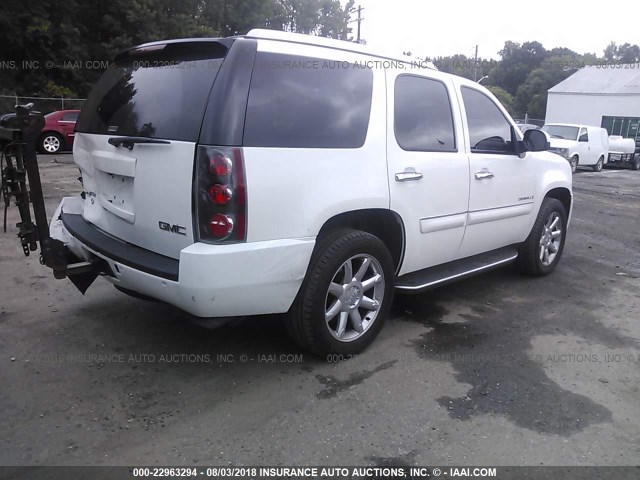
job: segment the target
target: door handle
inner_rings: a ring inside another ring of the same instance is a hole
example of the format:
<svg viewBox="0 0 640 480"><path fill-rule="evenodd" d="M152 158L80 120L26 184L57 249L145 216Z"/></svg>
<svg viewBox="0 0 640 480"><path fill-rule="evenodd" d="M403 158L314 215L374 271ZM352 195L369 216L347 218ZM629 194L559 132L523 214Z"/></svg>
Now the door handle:
<svg viewBox="0 0 640 480"><path fill-rule="evenodd" d="M489 179L494 177L494 175L492 172L484 170L485 171L477 172L474 175L475 179L478 180Z"/></svg>
<svg viewBox="0 0 640 480"><path fill-rule="evenodd" d="M396 173L395 176L395 180L399 182L414 181L419 180L423 178L423 174L418 172L404 172L400 173Z"/></svg>

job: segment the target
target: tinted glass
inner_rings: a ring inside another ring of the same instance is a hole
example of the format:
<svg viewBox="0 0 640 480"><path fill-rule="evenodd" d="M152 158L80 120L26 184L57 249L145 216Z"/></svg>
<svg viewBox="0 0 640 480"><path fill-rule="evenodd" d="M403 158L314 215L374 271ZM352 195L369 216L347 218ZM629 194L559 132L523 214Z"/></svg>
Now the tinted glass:
<svg viewBox="0 0 640 480"><path fill-rule="evenodd" d="M513 148L511 138L511 125L494 102L486 95L474 89L463 87L462 94L466 112L470 138L471 152L480 152L513 153Z"/></svg>
<svg viewBox="0 0 640 480"><path fill-rule="evenodd" d="M79 113L75 112L71 112L71 113L64 113L60 120L62 121L66 121L73 122L77 121L77 120Z"/></svg>
<svg viewBox="0 0 640 480"><path fill-rule="evenodd" d="M80 132L111 135L137 136L190 141L197 141L209 92L221 64L221 60L226 50L221 44L187 44L169 45L160 53L138 56L130 56L117 62L106 71L92 91L80 115L76 130Z"/></svg>
<svg viewBox="0 0 640 480"><path fill-rule="evenodd" d="M250 89L243 145L258 147L321 148L358 148L364 144L368 128L371 105L373 74L368 68L326 60L269 53L257 53Z"/></svg>
<svg viewBox="0 0 640 480"><path fill-rule="evenodd" d="M396 78L395 89L394 125L396 138L401 148L410 151L455 151L456 147L452 114L450 102L447 90L444 84L438 81L414 76L403 75Z"/></svg>

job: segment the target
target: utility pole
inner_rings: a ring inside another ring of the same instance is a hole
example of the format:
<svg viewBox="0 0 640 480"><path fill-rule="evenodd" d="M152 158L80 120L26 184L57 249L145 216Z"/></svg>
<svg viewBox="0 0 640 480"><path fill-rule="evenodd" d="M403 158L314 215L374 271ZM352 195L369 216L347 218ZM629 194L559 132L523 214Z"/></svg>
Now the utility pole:
<svg viewBox="0 0 640 480"><path fill-rule="evenodd" d="M475 51L474 70L474 81L477 81L478 65L478 45L476 45L475 47Z"/></svg>
<svg viewBox="0 0 640 480"><path fill-rule="evenodd" d="M362 16L362 11L365 9L358 5L357 9L354 9L350 10L350 13L357 12L357 19L351 21L348 23L357 22L357 37L356 41L357 43L361 43L361 24L364 19Z"/></svg>

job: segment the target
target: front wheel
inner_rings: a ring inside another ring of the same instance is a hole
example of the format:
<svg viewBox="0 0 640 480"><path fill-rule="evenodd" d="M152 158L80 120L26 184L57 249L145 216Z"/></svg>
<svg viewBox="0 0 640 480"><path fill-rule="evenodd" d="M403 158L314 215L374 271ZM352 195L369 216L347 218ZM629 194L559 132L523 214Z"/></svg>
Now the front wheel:
<svg viewBox="0 0 640 480"><path fill-rule="evenodd" d="M394 271L392 258L386 246L376 237L365 232L355 230L341 229L319 239L301 288L287 316L287 328L294 340L303 347L319 355L335 354L350 355L360 353L372 342L381 330L392 303Z"/></svg>
<svg viewBox="0 0 640 480"><path fill-rule="evenodd" d="M571 171L572 173L576 173L579 161L577 156L575 155L573 156L572 156L569 162L571 167Z"/></svg>
<svg viewBox="0 0 640 480"><path fill-rule="evenodd" d="M559 263L563 250L566 237L567 219L567 213L563 203L554 198L545 198L543 202L529 237L520 247L517 261L517 265L522 272L535 276L542 276L551 273Z"/></svg>
<svg viewBox="0 0 640 480"><path fill-rule="evenodd" d="M632 162L631 165L632 170L640 170L640 154L636 154L634 157Z"/></svg>
<svg viewBox="0 0 640 480"><path fill-rule="evenodd" d="M599 172L603 169L604 161L604 157L600 157L598 161L592 168L594 172Z"/></svg>

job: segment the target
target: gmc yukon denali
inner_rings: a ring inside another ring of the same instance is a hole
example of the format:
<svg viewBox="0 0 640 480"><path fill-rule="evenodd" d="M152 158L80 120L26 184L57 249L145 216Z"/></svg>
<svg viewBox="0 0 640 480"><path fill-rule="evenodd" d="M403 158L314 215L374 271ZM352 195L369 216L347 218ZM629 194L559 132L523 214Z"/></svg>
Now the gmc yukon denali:
<svg viewBox="0 0 640 480"><path fill-rule="evenodd" d="M93 266L90 275L103 277L124 292L167 302L197 317L220 318L281 313L294 340L315 354L352 354L362 351L381 331L395 291L416 293L511 262L528 275L543 276L553 271L562 256L572 205L572 169L566 160L548 150L548 135L533 129L522 134L505 109L487 89L474 82L345 42L289 33L255 30L242 37L162 41L134 47L118 55L94 88L77 122L73 156L81 172L82 196L64 198L50 224L51 237L63 242L70 258Z"/></svg>

